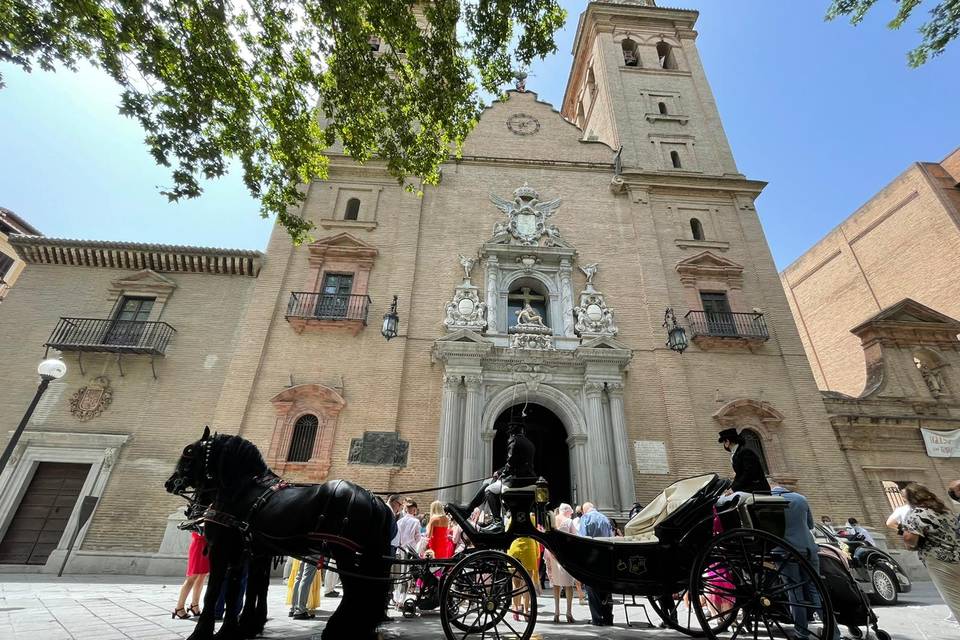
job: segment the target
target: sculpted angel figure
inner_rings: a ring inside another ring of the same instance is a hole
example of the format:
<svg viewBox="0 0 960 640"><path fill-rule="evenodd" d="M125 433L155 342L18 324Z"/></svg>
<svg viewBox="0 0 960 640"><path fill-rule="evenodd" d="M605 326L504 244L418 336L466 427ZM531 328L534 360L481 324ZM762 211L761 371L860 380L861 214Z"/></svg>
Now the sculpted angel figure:
<svg viewBox="0 0 960 640"><path fill-rule="evenodd" d="M593 284L592 280L596 273L598 269L599 265L598 263L593 263L578 267L584 274L587 278L587 284Z"/></svg>
<svg viewBox="0 0 960 640"><path fill-rule="evenodd" d="M471 257L467 257L461 254L458 256L461 265L464 270L464 279L469 280L472 269L476 262L476 258Z"/></svg>

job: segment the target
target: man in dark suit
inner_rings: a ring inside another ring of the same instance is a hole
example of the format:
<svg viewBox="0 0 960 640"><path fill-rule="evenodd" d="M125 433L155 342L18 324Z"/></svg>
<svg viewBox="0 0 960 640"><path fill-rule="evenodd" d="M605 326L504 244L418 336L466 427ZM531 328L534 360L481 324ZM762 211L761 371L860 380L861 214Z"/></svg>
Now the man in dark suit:
<svg viewBox="0 0 960 640"><path fill-rule="evenodd" d="M744 440L734 427L719 432L718 442L722 444L725 450L731 453L731 460L735 476L730 491L757 492L770 493L770 487L766 479L762 463L757 453L744 446Z"/></svg>
<svg viewBox="0 0 960 640"><path fill-rule="evenodd" d="M515 479L533 482L537 477L533 464L535 452L535 447L525 434L524 425L519 422L511 422L508 426L509 433L505 465L486 481L470 503L456 508L467 518L475 508L484 503L488 505L494 520L487 526L482 529L486 532L500 532L503 528L500 497L503 487L511 487Z"/></svg>

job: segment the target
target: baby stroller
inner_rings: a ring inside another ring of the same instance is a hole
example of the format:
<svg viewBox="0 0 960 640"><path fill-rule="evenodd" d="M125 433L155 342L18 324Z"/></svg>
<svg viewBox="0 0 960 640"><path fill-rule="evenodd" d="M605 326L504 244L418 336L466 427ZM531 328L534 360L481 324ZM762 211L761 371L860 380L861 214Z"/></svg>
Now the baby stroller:
<svg viewBox="0 0 960 640"><path fill-rule="evenodd" d="M409 597L403 602L402 615L406 618L412 618L422 611L435 609L439 607L443 572L437 567L425 563L413 565L410 572L410 579L416 586L415 597Z"/></svg>
<svg viewBox="0 0 960 640"><path fill-rule="evenodd" d="M867 628L867 638L871 629L878 640L890 640L890 635L885 631L878 628L878 619L871 607L868 599L856 582L850 572L847 560L842 551L833 546L820 544L818 553L821 575L826 585L832 602L837 623L846 626L851 636L855 638L862 638L864 635L861 627Z"/></svg>

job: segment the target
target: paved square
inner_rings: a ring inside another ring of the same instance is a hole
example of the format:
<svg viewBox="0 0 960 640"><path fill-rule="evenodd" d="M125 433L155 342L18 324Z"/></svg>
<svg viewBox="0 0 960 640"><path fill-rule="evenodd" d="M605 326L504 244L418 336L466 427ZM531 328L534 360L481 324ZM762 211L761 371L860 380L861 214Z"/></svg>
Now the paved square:
<svg viewBox="0 0 960 640"><path fill-rule="evenodd" d="M61 578L39 575L1 575L0 580L0 638L8 640L175 640L188 637L194 622L170 618L180 582L173 578L155 578L136 576L66 576ZM960 626L946 620L947 610L929 581L916 583L914 592L906 595L899 606L876 609L882 626L896 638L915 640L957 640L960 636ZM573 605L577 624L552 625L553 599L542 597L539 601L539 620L536 631L545 639L581 638L678 640L686 637L673 631L637 627L627 628L623 607L615 607L615 627L598 628L590 626L587 606ZM338 599L324 598L317 620L295 621L286 617L285 590L279 580L274 580L270 592L271 618L263 638L294 640L319 639L324 621L337 605ZM387 638L440 640L443 636L438 613L428 613L417 619L399 618L384 627ZM644 620L642 611L630 610L631 621Z"/></svg>

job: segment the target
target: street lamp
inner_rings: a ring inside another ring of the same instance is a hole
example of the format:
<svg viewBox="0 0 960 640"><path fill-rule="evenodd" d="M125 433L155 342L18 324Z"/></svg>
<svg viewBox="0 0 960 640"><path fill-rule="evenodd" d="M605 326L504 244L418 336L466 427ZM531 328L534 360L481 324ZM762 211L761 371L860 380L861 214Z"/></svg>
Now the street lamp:
<svg viewBox="0 0 960 640"><path fill-rule="evenodd" d="M382 324L381 333L387 341L397 336L398 332L399 318L397 311L398 296L394 295L389 311L384 314Z"/></svg>
<svg viewBox="0 0 960 640"><path fill-rule="evenodd" d="M665 312L663 327L668 328L668 339L665 346L681 354L688 348L688 341L683 327L679 325L672 308L667 308Z"/></svg>
<svg viewBox="0 0 960 640"><path fill-rule="evenodd" d="M46 359L39 364L37 371L41 379L35 395L22 419L0 458L0 473L1 475L40 399L52 380L61 379L66 374L67 368L64 362L58 359Z"/></svg>

